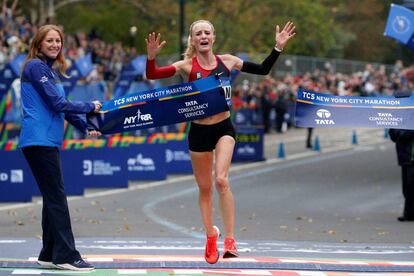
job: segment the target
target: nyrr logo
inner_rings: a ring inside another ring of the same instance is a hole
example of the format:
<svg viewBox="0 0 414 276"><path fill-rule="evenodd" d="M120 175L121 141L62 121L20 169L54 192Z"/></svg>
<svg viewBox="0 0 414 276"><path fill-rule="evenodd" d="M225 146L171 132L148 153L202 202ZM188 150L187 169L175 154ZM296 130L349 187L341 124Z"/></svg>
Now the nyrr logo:
<svg viewBox="0 0 414 276"><path fill-rule="evenodd" d="M321 125L334 125L335 123L333 120L329 119L331 116L331 112L328 110L324 109L320 109L316 111L316 115L321 119L315 119L316 124Z"/></svg>
<svg viewBox="0 0 414 276"><path fill-rule="evenodd" d="M142 154L136 154L138 155L134 158L128 158L127 163L128 167L128 171L155 171L155 164L153 159L144 157Z"/></svg>
<svg viewBox="0 0 414 276"><path fill-rule="evenodd" d="M237 153L241 155L255 155L256 153L256 152L255 148L252 147L246 144L245 146L238 148Z"/></svg>
<svg viewBox="0 0 414 276"><path fill-rule="evenodd" d="M392 23L392 28L396 33L401 34L406 33L410 28L410 19L409 21L407 17L401 15L395 17Z"/></svg>
<svg viewBox="0 0 414 276"><path fill-rule="evenodd" d="M124 125L129 124L135 124L141 122L148 122L153 120L151 114L142 114L140 110L139 108L135 116L126 117L124 121Z"/></svg>

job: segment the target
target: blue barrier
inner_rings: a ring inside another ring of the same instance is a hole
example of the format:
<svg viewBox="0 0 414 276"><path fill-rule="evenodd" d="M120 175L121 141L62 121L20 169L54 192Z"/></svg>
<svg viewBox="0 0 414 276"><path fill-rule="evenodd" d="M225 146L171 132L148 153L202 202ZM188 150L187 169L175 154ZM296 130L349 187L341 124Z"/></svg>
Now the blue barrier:
<svg viewBox="0 0 414 276"><path fill-rule="evenodd" d="M125 158L122 153L124 153L126 149L114 148L89 148L82 150L78 150L62 151L62 165L64 170L65 184L69 187L73 185L80 185L84 188L99 188L103 187L118 188L124 188L128 187L128 182L127 175L124 164Z"/></svg>
<svg viewBox="0 0 414 276"><path fill-rule="evenodd" d="M86 163L84 164L82 159L88 157L88 150L69 150L65 151L60 151L61 157L62 167L64 179L65 193L69 196L79 196L84 194L85 185L89 181L93 182L95 181L99 181L99 179L88 179L88 177L83 175L84 171L86 171L88 164ZM40 196L40 192L37 185L32 185L32 196Z"/></svg>
<svg viewBox="0 0 414 276"><path fill-rule="evenodd" d="M233 112L233 122L235 126L246 126L253 125L253 110L244 108Z"/></svg>
<svg viewBox="0 0 414 276"><path fill-rule="evenodd" d="M32 191L31 187L36 186L34 178L26 161L21 151L17 150L18 151L2 151L0 161L0 202L27 202L32 200Z"/></svg>
<svg viewBox="0 0 414 276"><path fill-rule="evenodd" d="M165 157L166 159L166 169L168 174L177 174L192 173L192 168L187 141L168 141L166 145Z"/></svg>
<svg viewBox="0 0 414 276"><path fill-rule="evenodd" d="M243 161L261 161L265 160L263 153L263 132L264 134L263 128L259 127L236 127L236 145L235 147L232 161L236 162Z"/></svg>
<svg viewBox="0 0 414 276"><path fill-rule="evenodd" d="M126 147L106 148L90 148L79 150L61 150L61 156L65 186L65 191L67 195L83 195L85 188L128 188L128 180L162 180L166 179L166 164L164 152L165 152L165 144L139 144ZM41 195L36 185L32 185L31 194L35 196Z"/></svg>
<svg viewBox="0 0 414 276"><path fill-rule="evenodd" d="M133 145L128 148L120 148L119 154L118 158L124 158L125 162L125 167L127 172L127 176L129 180L162 180L166 179L167 173L166 169L165 150L166 144L142 144L140 145Z"/></svg>

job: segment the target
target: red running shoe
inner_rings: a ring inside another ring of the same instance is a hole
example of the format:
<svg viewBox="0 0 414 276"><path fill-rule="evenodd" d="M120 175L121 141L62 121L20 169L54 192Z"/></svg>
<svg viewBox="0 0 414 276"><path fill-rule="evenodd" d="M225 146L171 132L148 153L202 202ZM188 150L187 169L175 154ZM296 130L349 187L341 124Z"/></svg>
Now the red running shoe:
<svg viewBox="0 0 414 276"><path fill-rule="evenodd" d="M236 247L235 240L231 238L226 238L224 242L224 251L223 258L233 258L238 257L238 252Z"/></svg>
<svg viewBox="0 0 414 276"><path fill-rule="evenodd" d="M216 263L218 261L219 257L219 252L217 246L217 240L220 234L219 228L217 226L213 226L215 233L215 235L211 237L207 236L207 239L205 249L205 259L207 263L212 264Z"/></svg>

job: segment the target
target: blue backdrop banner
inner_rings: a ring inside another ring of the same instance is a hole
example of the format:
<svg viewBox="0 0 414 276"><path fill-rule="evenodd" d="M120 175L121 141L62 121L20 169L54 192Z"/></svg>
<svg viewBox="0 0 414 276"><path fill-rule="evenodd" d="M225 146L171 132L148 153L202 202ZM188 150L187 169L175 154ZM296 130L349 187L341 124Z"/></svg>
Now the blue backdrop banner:
<svg viewBox="0 0 414 276"><path fill-rule="evenodd" d="M257 127L247 126L245 127L236 127L236 143L233 155L232 161L236 162L247 161L261 161L265 160L263 152L264 143L263 134L264 133L263 128Z"/></svg>
<svg viewBox="0 0 414 276"><path fill-rule="evenodd" d="M183 140L181 141L168 141L166 145L165 157L166 161L166 169L168 174L177 174L192 173L192 169L191 160L188 147L187 141Z"/></svg>
<svg viewBox="0 0 414 276"><path fill-rule="evenodd" d="M74 150L62 151L62 166L64 171L65 183L65 187L71 187L72 192L67 194L82 194L85 187L94 188L128 188L128 182L126 167L126 154L132 149L128 148L89 148L82 150Z"/></svg>
<svg viewBox="0 0 414 276"><path fill-rule="evenodd" d="M14 151L1 151L0 166L0 202L26 202L32 200L32 195L33 187L36 186L37 187L33 176L25 158L20 150Z"/></svg>
<svg viewBox="0 0 414 276"><path fill-rule="evenodd" d="M187 83L171 86L159 88L128 95L124 97L116 98L104 103L100 114L95 117L101 132L105 134L136 130L139 129L151 128L204 118L224 111L228 111L229 107L226 99L231 97L230 92L227 85L223 84L218 76L211 76L211 77Z"/></svg>
<svg viewBox="0 0 414 276"><path fill-rule="evenodd" d="M318 93L308 90L299 89L297 93L296 112L295 119L297 127L313 127L317 128L328 127L351 127L374 128L389 128L414 129L414 97L401 98L387 97L368 97L346 96L336 96L328 94Z"/></svg>
<svg viewBox="0 0 414 276"><path fill-rule="evenodd" d="M121 154L117 154L119 158L123 158L125 160L123 166L124 166L124 170L127 174L128 180L136 180L140 181L147 180L165 180L167 176L166 170L165 151L165 144L142 144L138 145L133 145L127 148L119 148Z"/></svg>

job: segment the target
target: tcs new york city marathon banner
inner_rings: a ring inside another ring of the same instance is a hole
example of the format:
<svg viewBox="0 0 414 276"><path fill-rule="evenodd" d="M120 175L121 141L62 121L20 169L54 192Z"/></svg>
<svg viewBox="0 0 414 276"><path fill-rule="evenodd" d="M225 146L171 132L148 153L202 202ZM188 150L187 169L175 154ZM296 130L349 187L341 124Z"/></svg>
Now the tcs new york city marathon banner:
<svg viewBox="0 0 414 276"><path fill-rule="evenodd" d="M104 103L99 114L89 121L96 120L100 131L105 134L116 133L140 129L151 128L204 118L230 109L227 102L231 97L231 90L229 85L217 76L212 76L207 78L187 83L159 88L128 95L122 97L116 98Z"/></svg>
<svg viewBox="0 0 414 276"><path fill-rule="evenodd" d="M387 128L414 129L414 97L403 98L385 97L369 97L347 96L335 96L328 94L318 93L308 90L299 89L297 93L296 111L295 120L297 126L302 127L313 127L317 128L326 127L351 127L374 128Z"/></svg>

